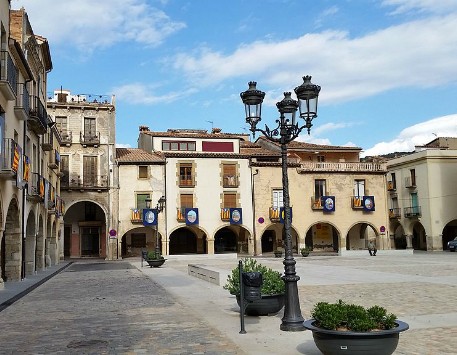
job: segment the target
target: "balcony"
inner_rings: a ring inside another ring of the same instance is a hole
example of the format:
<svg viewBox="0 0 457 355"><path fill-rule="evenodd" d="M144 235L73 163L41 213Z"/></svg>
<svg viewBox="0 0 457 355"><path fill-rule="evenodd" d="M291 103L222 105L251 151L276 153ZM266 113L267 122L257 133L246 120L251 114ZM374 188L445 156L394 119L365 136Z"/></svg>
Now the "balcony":
<svg viewBox="0 0 457 355"><path fill-rule="evenodd" d="M404 210L404 214L406 218L414 218L421 217L421 206L417 206L413 207L405 207Z"/></svg>
<svg viewBox="0 0 457 355"><path fill-rule="evenodd" d="M234 187L238 187L239 185L238 181L238 177L234 175L224 175L223 178L223 187L225 188Z"/></svg>
<svg viewBox="0 0 457 355"><path fill-rule="evenodd" d="M415 177L411 178L413 177L406 177L405 180L405 187L408 188L412 189L416 188L416 181Z"/></svg>
<svg viewBox="0 0 457 355"><path fill-rule="evenodd" d="M195 185L195 181L193 178L193 176L185 175L180 175L179 178L179 187L194 187Z"/></svg>
<svg viewBox="0 0 457 355"><path fill-rule="evenodd" d="M67 147L71 146L72 142L72 133L71 131L63 130L61 132L60 130L61 140L61 145L66 145Z"/></svg>
<svg viewBox="0 0 457 355"><path fill-rule="evenodd" d="M389 219L397 219L401 218L401 209L399 208L392 208L390 209L389 210Z"/></svg>
<svg viewBox="0 0 457 355"><path fill-rule="evenodd" d="M13 139L9 138L5 138L2 143L2 153L0 156L0 179L7 179L14 180L16 176L17 169L18 167L20 154L22 154L21 149Z"/></svg>
<svg viewBox="0 0 457 355"><path fill-rule="evenodd" d="M47 129L49 130L43 136L42 144L41 144L43 152L44 151L52 151L54 146L54 135L52 130L51 129Z"/></svg>
<svg viewBox="0 0 457 355"><path fill-rule="evenodd" d="M322 199L321 197L313 197L315 196L311 197L311 206L312 210L323 210L323 206Z"/></svg>
<svg viewBox="0 0 457 355"><path fill-rule="evenodd" d="M17 71L12 59L8 51L1 50L0 53L0 92L4 95L7 100L14 100L16 96L17 86Z"/></svg>
<svg viewBox="0 0 457 355"><path fill-rule="evenodd" d="M351 199L351 205L353 209L363 209L363 197L361 196L352 196Z"/></svg>
<svg viewBox="0 0 457 355"><path fill-rule="evenodd" d="M36 173L32 173L31 176L30 182L28 185L28 191L27 198L29 201L40 202L44 201L45 192L44 181L43 177L40 174Z"/></svg>
<svg viewBox="0 0 457 355"><path fill-rule="evenodd" d="M131 223L135 224L138 223L143 223L142 216L142 211L141 209L133 208L131 210Z"/></svg>
<svg viewBox="0 0 457 355"><path fill-rule="evenodd" d="M53 154L51 154L48 164L48 167L52 169L58 169L60 165L60 155L58 151L56 150L54 150Z"/></svg>
<svg viewBox="0 0 457 355"><path fill-rule="evenodd" d="M26 122L28 122L29 128L39 135L42 135L46 133L48 129L48 124L50 121L48 117L46 109L41 100L38 96L32 96L30 104L30 119Z"/></svg>
<svg viewBox="0 0 457 355"><path fill-rule="evenodd" d="M26 84L24 83L19 83L18 86L17 94L14 109L16 115L19 120L24 120L28 118L29 117L30 107L30 99Z"/></svg>
<svg viewBox="0 0 457 355"><path fill-rule="evenodd" d="M338 162L340 163L332 162L302 162L297 170L298 173L317 172L387 172L386 163L373 163L351 162Z"/></svg>
<svg viewBox="0 0 457 355"><path fill-rule="evenodd" d="M93 132L86 133L80 132L80 142L83 146L84 147L91 146L98 147L100 144L100 132L96 133L98 132L91 133Z"/></svg>
<svg viewBox="0 0 457 355"><path fill-rule="evenodd" d="M387 190L391 192L392 192L396 191L396 187L394 182L392 181L387 181Z"/></svg>
<svg viewBox="0 0 457 355"><path fill-rule="evenodd" d="M49 185L49 192L47 198L48 198L47 202L47 206L48 214L55 214L56 212L55 187Z"/></svg>
<svg viewBox="0 0 457 355"><path fill-rule="evenodd" d="M83 178L79 175L72 175L67 179L61 179L61 188L69 191L74 190L86 191L84 190L95 190L100 191L109 189L108 179L108 175L88 175Z"/></svg>

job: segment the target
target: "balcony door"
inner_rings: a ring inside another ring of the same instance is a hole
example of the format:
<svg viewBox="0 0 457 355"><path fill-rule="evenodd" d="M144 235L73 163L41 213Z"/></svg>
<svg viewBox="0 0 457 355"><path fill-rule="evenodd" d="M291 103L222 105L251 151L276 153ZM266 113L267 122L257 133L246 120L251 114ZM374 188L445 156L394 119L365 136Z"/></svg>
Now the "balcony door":
<svg viewBox="0 0 457 355"><path fill-rule="evenodd" d="M87 187L94 187L96 186L97 178L97 157L95 156L84 156L83 159L83 185Z"/></svg>
<svg viewBox="0 0 457 355"><path fill-rule="evenodd" d="M419 213L418 197L417 193L411 193L411 202L412 212L415 214L413 215L418 215Z"/></svg>
<svg viewBox="0 0 457 355"><path fill-rule="evenodd" d="M85 141L90 140L95 137L96 137L96 119L94 118L84 118L84 137Z"/></svg>

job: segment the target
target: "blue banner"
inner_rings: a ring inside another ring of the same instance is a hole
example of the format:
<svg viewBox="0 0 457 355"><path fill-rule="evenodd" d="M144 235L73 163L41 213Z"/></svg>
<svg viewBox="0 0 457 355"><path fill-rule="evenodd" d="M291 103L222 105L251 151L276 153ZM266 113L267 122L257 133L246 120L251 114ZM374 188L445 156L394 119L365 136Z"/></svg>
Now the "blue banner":
<svg viewBox="0 0 457 355"><path fill-rule="evenodd" d="M362 201L363 210L371 212L371 211L375 211L375 203L374 196L363 196L363 203Z"/></svg>
<svg viewBox="0 0 457 355"><path fill-rule="evenodd" d="M285 214L284 207L280 207L280 212L279 217L280 223L284 223L285 218ZM292 207L289 207L290 211L290 212L291 224L292 222Z"/></svg>
<svg viewBox="0 0 457 355"><path fill-rule="evenodd" d="M335 210L335 196L322 196L323 206L324 213L325 212L334 212Z"/></svg>
<svg viewBox="0 0 457 355"><path fill-rule="evenodd" d="M157 214L157 209L143 209L143 225L146 226L156 226L157 224L157 218L158 212Z"/></svg>
<svg viewBox="0 0 457 355"><path fill-rule="evenodd" d="M199 221L198 208L186 208L185 211L185 217L186 225L198 225L199 223Z"/></svg>
<svg viewBox="0 0 457 355"><path fill-rule="evenodd" d="M242 209L240 208L230 208L230 224L239 225L237 224L242 224Z"/></svg>

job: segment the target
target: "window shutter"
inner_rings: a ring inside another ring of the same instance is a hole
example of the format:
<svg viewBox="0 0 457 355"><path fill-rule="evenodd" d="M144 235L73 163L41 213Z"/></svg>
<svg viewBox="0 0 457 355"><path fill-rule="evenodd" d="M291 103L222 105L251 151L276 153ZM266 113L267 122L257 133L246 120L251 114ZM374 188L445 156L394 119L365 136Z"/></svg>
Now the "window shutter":
<svg viewBox="0 0 457 355"><path fill-rule="evenodd" d="M236 193L224 193L223 198L224 198L223 205L224 203L224 208L236 208L237 206L236 196L237 197Z"/></svg>
<svg viewBox="0 0 457 355"><path fill-rule="evenodd" d="M181 194L180 196L181 208L192 208L193 206L193 195L189 194Z"/></svg>

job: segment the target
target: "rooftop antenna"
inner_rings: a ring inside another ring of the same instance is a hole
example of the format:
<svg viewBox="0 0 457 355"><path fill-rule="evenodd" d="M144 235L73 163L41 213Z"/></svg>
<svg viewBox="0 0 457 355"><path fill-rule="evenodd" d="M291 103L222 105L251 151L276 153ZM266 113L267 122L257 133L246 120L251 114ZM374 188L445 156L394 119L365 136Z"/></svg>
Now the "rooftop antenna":
<svg viewBox="0 0 457 355"><path fill-rule="evenodd" d="M211 130L213 131L214 126L214 122L212 121L207 121L205 122L211 123Z"/></svg>

